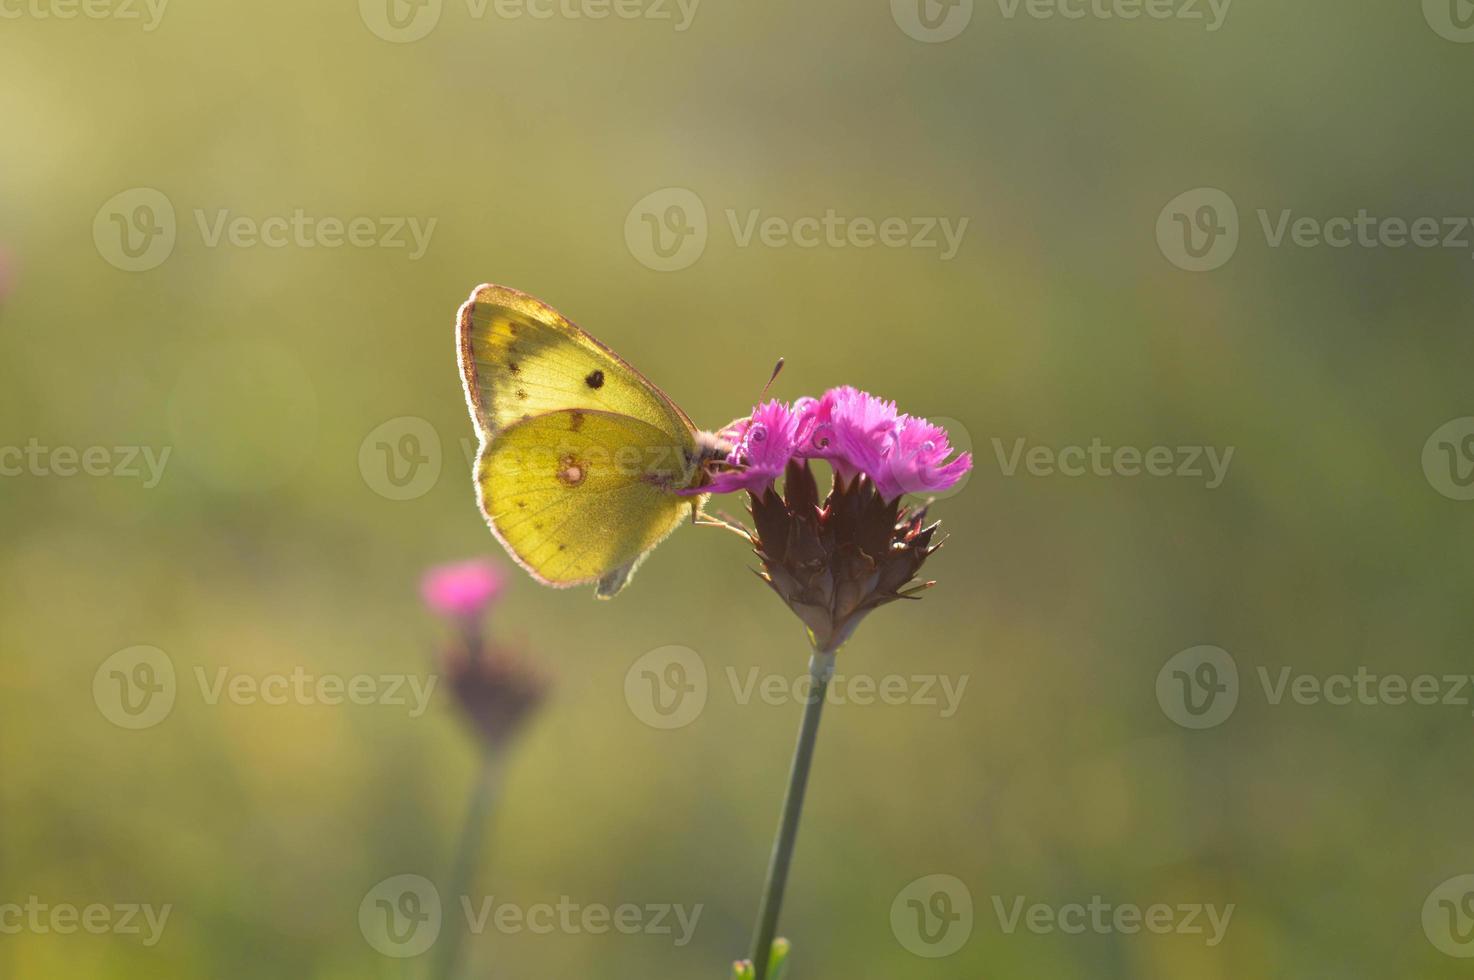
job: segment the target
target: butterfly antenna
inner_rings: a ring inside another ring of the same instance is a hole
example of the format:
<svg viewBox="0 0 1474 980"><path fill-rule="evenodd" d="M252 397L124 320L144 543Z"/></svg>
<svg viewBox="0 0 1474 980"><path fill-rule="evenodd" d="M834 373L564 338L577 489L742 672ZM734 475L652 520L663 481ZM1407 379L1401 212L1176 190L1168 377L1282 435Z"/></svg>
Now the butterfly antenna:
<svg viewBox="0 0 1474 980"><path fill-rule="evenodd" d="M772 372L759 397L766 395L768 391L782 370L785 364L785 359L780 356Z"/></svg>

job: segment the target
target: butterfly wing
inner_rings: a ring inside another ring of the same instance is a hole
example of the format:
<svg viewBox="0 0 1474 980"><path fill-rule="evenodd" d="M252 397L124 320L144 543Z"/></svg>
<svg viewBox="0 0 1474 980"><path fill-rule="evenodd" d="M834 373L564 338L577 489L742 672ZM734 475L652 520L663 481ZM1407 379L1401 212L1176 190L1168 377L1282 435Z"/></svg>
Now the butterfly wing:
<svg viewBox="0 0 1474 980"><path fill-rule="evenodd" d="M662 391L606 347L540 300L506 286L478 285L457 317L458 360L467 401L481 442L476 475L479 504L495 535L519 563L541 582L560 587L597 582L596 595L608 598L623 588L646 553L670 533L701 499L675 495L674 488L689 484L698 454L696 429L689 419Z"/></svg>
<svg viewBox="0 0 1474 980"><path fill-rule="evenodd" d="M695 504L695 498L678 496L671 489L690 477L685 455L660 428L634 417L587 409L568 409L539 414L506 427L481 448L476 475L479 502L496 537L519 563L541 583L563 588L597 581L599 597L611 597L627 583L641 559L677 526Z"/></svg>
<svg viewBox="0 0 1474 980"><path fill-rule="evenodd" d="M459 363L467 400L483 441L512 424L543 413L575 408L610 412L633 417L666 433L672 443L695 445L695 426L663 392L619 357L546 304L526 294L503 286L484 284L476 288L458 313Z"/></svg>

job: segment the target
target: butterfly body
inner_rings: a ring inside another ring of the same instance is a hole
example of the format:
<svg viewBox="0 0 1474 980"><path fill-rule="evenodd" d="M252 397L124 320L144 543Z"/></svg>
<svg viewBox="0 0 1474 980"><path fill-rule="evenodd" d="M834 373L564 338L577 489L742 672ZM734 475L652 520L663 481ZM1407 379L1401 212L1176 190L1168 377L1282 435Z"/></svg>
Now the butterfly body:
<svg viewBox="0 0 1474 980"><path fill-rule="evenodd" d="M478 502L492 532L508 551L536 580L559 588L595 582L597 596L608 598L622 589L645 556L685 519L694 519L705 498L698 491L723 464L728 448L721 437L700 431L671 399L613 352L544 303L520 291L489 284L476 287L457 315L457 342L460 371L470 413L480 441L475 476Z"/></svg>

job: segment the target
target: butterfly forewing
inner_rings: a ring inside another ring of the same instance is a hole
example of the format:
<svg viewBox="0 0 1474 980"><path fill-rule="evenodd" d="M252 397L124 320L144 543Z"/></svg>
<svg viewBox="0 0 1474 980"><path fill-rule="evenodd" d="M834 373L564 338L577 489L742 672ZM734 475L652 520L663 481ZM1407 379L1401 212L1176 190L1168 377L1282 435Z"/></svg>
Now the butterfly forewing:
<svg viewBox="0 0 1474 980"><path fill-rule="evenodd" d="M548 412L577 408L604 411L629 416L660 429L672 444L694 445L694 425L672 401L628 364L546 304L526 294L503 286L479 285L458 315L459 360L466 393L483 440L512 424Z"/></svg>

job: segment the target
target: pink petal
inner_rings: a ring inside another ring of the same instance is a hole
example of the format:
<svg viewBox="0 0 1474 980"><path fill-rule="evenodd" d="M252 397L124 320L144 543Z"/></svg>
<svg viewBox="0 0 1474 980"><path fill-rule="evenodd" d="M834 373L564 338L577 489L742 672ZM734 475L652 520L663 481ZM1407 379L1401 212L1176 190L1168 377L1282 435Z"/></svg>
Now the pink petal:
<svg viewBox="0 0 1474 980"><path fill-rule="evenodd" d="M422 579L421 592L423 600L432 611L445 616L464 618L478 616L491 605L504 588L505 576L494 564L484 560L473 560L467 562L438 566L429 570Z"/></svg>

